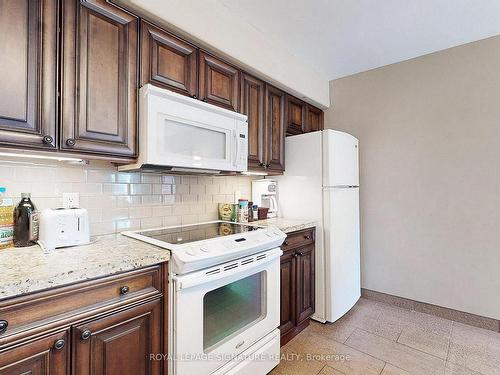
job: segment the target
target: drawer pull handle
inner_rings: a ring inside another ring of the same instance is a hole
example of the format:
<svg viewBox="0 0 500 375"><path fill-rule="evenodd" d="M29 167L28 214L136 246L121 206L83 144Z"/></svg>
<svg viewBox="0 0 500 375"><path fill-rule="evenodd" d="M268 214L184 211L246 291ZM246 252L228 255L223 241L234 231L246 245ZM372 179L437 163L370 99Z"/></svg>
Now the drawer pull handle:
<svg viewBox="0 0 500 375"><path fill-rule="evenodd" d="M60 340L56 340L54 344L54 349L57 350L62 350L60 349L64 348L65 344L65 340L63 339L58 339Z"/></svg>
<svg viewBox="0 0 500 375"><path fill-rule="evenodd" d="M120 293L121 295L125 295L129 292L129 288L128 286L124 286L120 288Z"/></svg>
<svg viewBox="0 0 500 375"><path fill-rule="evenodd" d="M8 325L8 321L4 320L0 320L0 334L4 333L7 329Z"/></svg>
<svg viewBox="0 0 500 375"><path fill-rule="evenodd" d="M90 330L86 329L87 330L84 330L81 334L80 338L83 340L88 340L91 336L92 334Z"/></svg>
<svg viewBox="0 0 500 375"><path fill-rule="evenodd" d="M309 235L304 235L304 237L306 240L310 240L311 238L311 236Z"/></svg>

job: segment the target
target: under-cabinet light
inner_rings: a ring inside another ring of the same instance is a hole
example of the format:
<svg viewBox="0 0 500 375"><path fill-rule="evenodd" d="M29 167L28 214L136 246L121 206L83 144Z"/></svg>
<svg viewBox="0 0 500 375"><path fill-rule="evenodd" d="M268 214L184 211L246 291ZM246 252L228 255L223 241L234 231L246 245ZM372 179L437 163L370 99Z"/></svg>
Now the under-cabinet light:
<svg viewBox="0 0 500 375"><path fill-rule="evenodd" d="M0 152L0 156L17 158L32 159L50 160L63 161L75 163L82 163L80 164L86 163L84 159L79 158L63 157L59 156L37 155L39 154L18 153Z"/></svg>

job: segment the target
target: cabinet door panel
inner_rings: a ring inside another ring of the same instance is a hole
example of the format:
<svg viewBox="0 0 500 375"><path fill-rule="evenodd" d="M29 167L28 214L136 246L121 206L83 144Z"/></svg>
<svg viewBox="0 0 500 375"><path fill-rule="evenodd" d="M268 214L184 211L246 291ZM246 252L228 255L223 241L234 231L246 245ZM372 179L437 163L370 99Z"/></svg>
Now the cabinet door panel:
<svg viewBox="0 0 500 375"><path fill-rule="evenodd" d="M323 111L315 107L308 105L307 108L307 127L306 125L307 132L312 132L314 131L323 130Z"/></svg>
<svg viewBox="0 0 500 375"><path fill-rule="evenodd" d="M297 280L296 307L297 325L311 316L314 312L315 284L314 280L315 276L314 251L314 245L309 245L304 247L303 247L296 250L297 255L297 275L296 273Z"/></svg>
<svg viewBox="0 0 500 375"><path fill-rule="evenodd" d="M0 145L55 149L56 145L56 89L57 55L57 0L0 0L0 80Z"/></svg>
<svg viewBox="0 0 500 375"><path fill-rule="evenodd" d="M112 315L83 324L73 329L73 359L75 375L139 375L160 374L162 369L162 361L150 361L150 353L161 353L161 300L157 300ZM88 338L84 339L84 332L90 332Z"/></svg>
<svg viewBox="0 0 500 375"><path fill-rule="evenodd" d="M157 27L144 21L141 21L141 86L147 83L151 83L177 92L189 96L196 96L198 80L197 73L197 49L193 46Z"/></svg>
<svg viewBox="0 0 500 375"><path fill-rule="evenodd" d="M266 85L266 104L267 108L266 119L267 135L266 146L266 167L271 170L281 172L285 170L285 154L284 150L285 146L285 113L286 97L285 93L269 85Z"/></svg>
<svg viewBox="0 0 500 375"><path fill-rule="evenodd" d="M288 96L287 105L288 109L287 120L287 127L286 131L288 135L292 135L301 134L305 132L306 124L306 104L300 100L292 96Z"/></svg>
<svg viewBox="0 0 500 375"><path fill-rule="evenodd" d="M63 2L63 58L62 111L62 137L60 145L62 149L118 156L134 156L136 152L137 112L137 43L138 21L136 17L103 0L92 0L77 2L72 0Z"/></svg>
<svg viewBox="0 0 500 375"><path fill-rule="evenodd" d="M209 103L223 107L234 111L238 111L239 79L239 71L232 66L204 52L200 52L199 93L200 99Z"/></svg>
<svg viewBox="0 0 500 375"><path fill-rule="evenodd" d="M264 107L265 87L264 82L244 73L241 80L241 113L248 115L248 167L252 170L264 170L265 144L266 140L265 131L264 115L265 111Z"/></svg>
<svg viewBox="0 0 500 375"><path fill-rule="evenodd" d="M67 375L69 368L69 345L67 332L60 332L44 338L29 342L10 350L3 352L0 356L0 375L25 375L29 374L38 375ZM57 340L64 340L63 348L57 349L54 346Z"/></svg>
<svg viewBox="0 0 500 375"><path fill-rule="evenodd" d="M282 336L295 327L296 301L295 295L296 291L295 284L296 284L295 277L295 260L294 251L286 252L280 257L280 273L281 277L280 290L280 331Z"/></svg>

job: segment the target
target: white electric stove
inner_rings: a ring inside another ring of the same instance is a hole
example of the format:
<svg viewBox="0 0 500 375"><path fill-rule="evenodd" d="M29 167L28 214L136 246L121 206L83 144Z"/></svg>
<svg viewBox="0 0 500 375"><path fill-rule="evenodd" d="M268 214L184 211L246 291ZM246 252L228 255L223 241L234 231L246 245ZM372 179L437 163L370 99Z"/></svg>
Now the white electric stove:
<svg viewBox="0 0 500 375"><path fill-rule="evenodd" d="M171 299L170 321L172 325L170 344L172 358L170 372L175 375L194 374L246 374L265 375L279 363L280 345L279 323L280 318L280 247L287 235L276 228L221 221L214 221L205 223L140 231L122 232L127 236L147 242L171 251L169 292Z"/></svg>

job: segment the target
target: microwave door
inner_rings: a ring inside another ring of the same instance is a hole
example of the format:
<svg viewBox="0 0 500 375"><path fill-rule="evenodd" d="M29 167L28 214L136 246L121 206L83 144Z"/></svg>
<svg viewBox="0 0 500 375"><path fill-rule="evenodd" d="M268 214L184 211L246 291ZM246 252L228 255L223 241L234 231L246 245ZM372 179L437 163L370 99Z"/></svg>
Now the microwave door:
<svg viewBox="0 0 500 375"><path fill-rule="evenodd" d="M196 169L227 170L232 170L231 150L233 146L234 135L232 130L224 127L220 127L208 124L186 120L165 115L162 119L159 128L158 135L155 139L155 157L157 160L157 164Z"/></svg>

